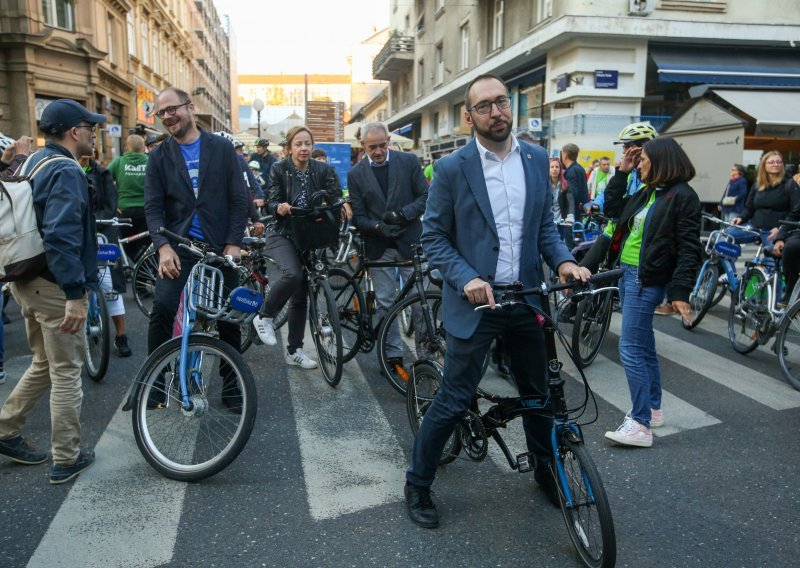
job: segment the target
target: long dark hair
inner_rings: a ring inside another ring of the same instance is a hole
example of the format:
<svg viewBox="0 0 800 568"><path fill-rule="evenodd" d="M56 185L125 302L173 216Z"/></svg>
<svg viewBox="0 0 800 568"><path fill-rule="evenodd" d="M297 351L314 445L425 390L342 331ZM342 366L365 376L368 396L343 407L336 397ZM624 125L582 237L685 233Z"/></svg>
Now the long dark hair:
<svg viewBox="0 0 800 568"><path fill-rule="evenodd" d="M679 182L687 182L695 176L696 171L688 156L682 148L672 137L662 136L651 140L644 144L643 151L650 161L651 166L646 183L648 187L663 186L669 186Z"/></svg>

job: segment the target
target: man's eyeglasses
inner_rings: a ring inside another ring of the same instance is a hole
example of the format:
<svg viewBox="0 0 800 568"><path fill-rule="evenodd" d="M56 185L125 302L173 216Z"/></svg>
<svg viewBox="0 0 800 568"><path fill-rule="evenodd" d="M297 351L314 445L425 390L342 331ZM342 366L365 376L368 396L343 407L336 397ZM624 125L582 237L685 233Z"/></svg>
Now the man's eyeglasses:
<svg viewBox="0 0 800 568"><path fill-rule="evenodd" d="M159 110L154 113L160 119L162 119L166 116L174 116L179 108L189 105L192 102L188 102L178 105L170 106Z"/></svg>
<svg viewBox="0 0 800 568"><path fill-rule="evenodd" d="M483 115L489 114L493 105L497 106L498 110L503 110L509 108L511 105L511 99L506 96L501 96L493 101L482 101L472 106L468 111L475 110L478 114Z"/></svg>

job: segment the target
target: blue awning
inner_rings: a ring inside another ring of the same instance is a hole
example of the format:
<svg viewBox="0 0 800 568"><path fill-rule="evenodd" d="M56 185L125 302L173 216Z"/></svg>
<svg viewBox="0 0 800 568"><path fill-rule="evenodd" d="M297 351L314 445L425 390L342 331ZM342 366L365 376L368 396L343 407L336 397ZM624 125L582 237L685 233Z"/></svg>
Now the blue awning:
<svg viewBox="0 0 800 568"><path fill-rule="evenodd" d="M392 131L392 134L402 135L407 132L411 131L413 127L413 123L410 123L403 126Z"/></svg>
<svg viewBox="0 0 800 568"><path fill-rule="evenodd" d="M800 58L796 53L777 50L700 48L662 47L651 47L650 54L657 67L659 82L670 82L725 85L778 86L800 87Z"/></svg>

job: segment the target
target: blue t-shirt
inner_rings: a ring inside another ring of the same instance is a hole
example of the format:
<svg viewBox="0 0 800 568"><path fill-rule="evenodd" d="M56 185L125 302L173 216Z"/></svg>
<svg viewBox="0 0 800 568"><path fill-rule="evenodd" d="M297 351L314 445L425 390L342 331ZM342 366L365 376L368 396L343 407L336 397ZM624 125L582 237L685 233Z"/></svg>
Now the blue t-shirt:
<svg viewBox="0 0 800 568"><path fill-rule="evenodd" d="M198 197L199 187L199 173L200 151L200 144L201 140L199 137L196 141L190 144L179 144L189 175L194 193L196 198ZM189 231L189 236L201 240L205 240L204 234L202 230L198 213L195 209Z"/></svg>

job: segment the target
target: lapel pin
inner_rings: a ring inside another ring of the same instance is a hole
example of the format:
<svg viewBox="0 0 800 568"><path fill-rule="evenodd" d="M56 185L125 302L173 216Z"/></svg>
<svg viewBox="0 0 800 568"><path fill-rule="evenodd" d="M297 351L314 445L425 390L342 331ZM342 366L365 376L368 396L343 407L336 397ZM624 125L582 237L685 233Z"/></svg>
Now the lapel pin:
<svg viewBox="0 0 800 568"><path fill-rule="evenodd" d="M529 153L527 153L527 157L529 160L532 159L531 156L531 154Z"/></svg>

